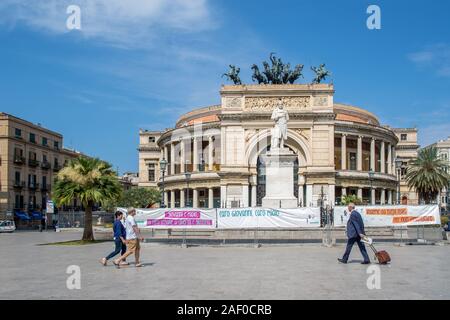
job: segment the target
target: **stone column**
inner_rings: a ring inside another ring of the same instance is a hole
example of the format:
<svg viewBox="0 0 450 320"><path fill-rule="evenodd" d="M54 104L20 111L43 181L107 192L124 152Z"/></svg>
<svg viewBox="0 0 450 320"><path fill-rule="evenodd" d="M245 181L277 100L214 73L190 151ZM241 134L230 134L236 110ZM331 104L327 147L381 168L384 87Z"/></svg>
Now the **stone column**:
<svg viewBox="0 0 450 320"><path fill-rule="evenodd" d="M168 192L169 191L165 190L164 195L164 203L166 207L170 207L168 201Z"/></svg>
<svg viewBox="0 0 450 320"><path fill-rule="evenodd" d="M357 197L362 200L362 196L363 192L362 194L362 188L358 188L357 193Z"/></svg>
<svg viewBox="0 0 450 320"><path fill-rule="evenodd" d="M185 189L180 189L180 207L183 208L184 208L186 204L185 203Z"/></svg>
<svg viewBox="0 0 450 320"><path fill-rule="evenodd" d="M381 157L380 166L380 170L382 174L386 173L385 167L386 163L385 148L385 142L383 141L381 141L380 152L380 159Z"/></svg>
<svg viewBox="0 0 450 320"><path fill-rule="evenodd" d="M304 185L298 185L298 202L301 207L305 206L304 193Z"/></svg>
<svg viewBox="0 0 450 320"><path fill-rule="evenodd" d="M390 143L388 143L388 151L387 168L387 172L388 174L392 174L392 148Z"/></svg>
<svg viewBox="0 0 450 320"><path fill-rule="evenodd" d="M347 170L347 160L346 141L347 134L342 134L341 143L341 170Z"/></svg>
<svg viewBox="0 0 450 320"><path fill-rule="evenodd" d="M175 152L174 143L171 143L171 152L170 169L170 173L171 175L175 174Z"/></svg>
<svg viewBox="0 0 450 320"><path fill-rule="evenodd" d="M257 186L256 184L252 184L251 187L251 205L252 207L256 207L257 205Z"/></svg>
<svg viewBox="0 0 450 320"><path fill-rule="evenodd" d="M393 193L392 190L388 190L388 204L391 205L393 204L392 199L393 201L392 197Z"/></svg>
<svg viewBox="0 0 450 320"><path fill-rule="evenodd" d="M328 196L328 203L329 205L334 207L335 205L335 185L333 184L331 185L329 185Z"/></svg>
<svg viewBox="0 0 450 320"><path fill-rule="evenodd" d="M197 172L198 170L199 162L198 145L198 140L195 136L193 139L193 172Z"/></svg>
<svg viewBox="0 0 450 320"><path fill-rule="evenodd" d="M214 190L213 188L209 188L208 191L208 208L213 208L214 206Z"/></svg>
<svg viewBox="0 0 450 320"><path fill-rule="evenodd" d="M249 186L248 184L244 184L243 186L242 184L242 207L249 207Z"/></svg>
<svg viewBox="0 0 450 320"><path fill-rule="evenodd" d="M383 188L381 191L380 204L383 205L385 204L385 195L386 189Z"/></svg>
<svg viewBox="0 0 450 320"><path fill-rule="evenodd" d="M394 146L390 147L392 148L391 155L391 174L396 175L395 160L394 160L396 157L395 147Z"/></svg>
<svg viewBox="0 0 450 320"><path fill-rule="evenodd" d="M372 187L371 192L371 205L375 205L376 201L376 189Z"/></svg>
<svg viewBox="0 0 450 320"><path fill-rule="evenodd" d="M193 188L193 208L197 208L199 207L198 198L198 190L199 189Z"/></svg>
<svg viewBox="0 0 450 320"><path fill-rule="evenodd" d="M227 187L223 185L219 188L221 188L221 207L226 208L227 206Z"/></svg>
<svg viewBox="0 0 450 320"><path fill-rule="evenodd" d="M185 157L185 140L181 139L183 140L180 140L180 159L180 173L184 173L185 171L185 166L186 162Z"/></svg>
<svg viewBox="0 0 450 320"><path fill-rule="evenodd" d="M305 180L305 176L303 175L299 175L298 180L298 203L301 204L302 208L306 206L306 202L304 196L304 192Z"/></svg>
<svg viewBox="0 0 450 320"><path fill-rule="evenodd" d="M358 171L362 171L362 136L358 136L357 147L357 169Z"/></svg>
<svg viewBox="0 0 450 320"><path fill-rule="evenodd" d="M371 139L370 152L370 170L375 171L375 138L373 138Z"/></svg>
<svg viewBox="0 0 450 320"><path fill-rule="evenodd" d="M175 190L171 190L170 192L171 196L170 203L170 208L175 208Z"/></svg>
<svg viewBox="0 0 450 320"><path fill-rule="evenodd" d="M307 183L306 188L306 203L305 203L307 207L311 206L313 205L312 201L313 199L313 185L309 184L309 186Z"/></svg>
<svg viewBox="0 0 450 320"><path fill-rule="evenodd" d="M213 171L213 164L214 160L213 155L214 147L213 140L213 136L209 136L208 141L208 163L209 171Z"/></svg>

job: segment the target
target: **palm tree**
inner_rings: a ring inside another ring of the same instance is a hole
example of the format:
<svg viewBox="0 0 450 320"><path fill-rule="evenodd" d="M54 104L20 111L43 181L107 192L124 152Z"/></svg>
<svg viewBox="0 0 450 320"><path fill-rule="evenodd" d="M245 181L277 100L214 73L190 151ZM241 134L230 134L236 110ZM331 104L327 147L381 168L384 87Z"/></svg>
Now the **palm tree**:
<svg viewBox="0 0 450 320"><path fill-rule="evenodd" d="M114 199L120 196L121 192L121 187L118 181L116 172L113 171L110 164L95 158L79 157L70 161L58 174L55 180L55 187L53 191L53 198L58 206L71 204L74 199L79 199L85 208L85 225L82 240L87 241L94 241L92 225L92 211L94 204Z"/></svg>
<svg viewBox="0 0 450 320"><path fill-rule="evenodd" d="M419 197L424 200L427 204L431 203L438 195L443 188L449 186L450 176L446 171L447 163L439 157L437 148L433 147L429 147L419 151L418 157L408 164L407 171L405 178L409 188L414 189L419 193Z"/></svg>

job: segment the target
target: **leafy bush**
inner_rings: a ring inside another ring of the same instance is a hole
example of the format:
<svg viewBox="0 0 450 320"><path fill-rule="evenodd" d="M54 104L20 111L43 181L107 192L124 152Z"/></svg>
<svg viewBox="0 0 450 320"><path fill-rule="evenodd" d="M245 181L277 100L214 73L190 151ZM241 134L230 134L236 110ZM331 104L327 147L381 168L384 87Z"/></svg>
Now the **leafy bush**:
<svg viewBox="0 0 450 320"><path fill-rule="evenodd" d="M447 225L449 220L449 216L447 216L443 215L442 217L441 215L441 226L443 226Z"/></svg>
<svg viewBox="0 0 450 320"><path fill-rule="evenodd" d="M351 194L353 195L346 195L342 197L341 201L341 205L348 205L350 203L354 203L356 205L360 205L362 204L362 200L355 195Z"/></svg>

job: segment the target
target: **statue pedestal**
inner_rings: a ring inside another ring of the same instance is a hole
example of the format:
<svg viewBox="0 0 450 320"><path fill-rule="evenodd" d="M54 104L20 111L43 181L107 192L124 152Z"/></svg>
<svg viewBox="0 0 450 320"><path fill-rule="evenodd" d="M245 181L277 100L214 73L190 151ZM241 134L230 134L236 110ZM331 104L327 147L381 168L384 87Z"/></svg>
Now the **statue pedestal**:
<svg viewBox="0 0 450 320"><path fill-rule="evenodd" d="M296 208L298 205L298 201L294 194L294 163L297 157L293 152L286 148L270 150L269 152L261 157L262 161L265 166L266 174L266 195L262 200L262 206L272 208Z"/></svg>

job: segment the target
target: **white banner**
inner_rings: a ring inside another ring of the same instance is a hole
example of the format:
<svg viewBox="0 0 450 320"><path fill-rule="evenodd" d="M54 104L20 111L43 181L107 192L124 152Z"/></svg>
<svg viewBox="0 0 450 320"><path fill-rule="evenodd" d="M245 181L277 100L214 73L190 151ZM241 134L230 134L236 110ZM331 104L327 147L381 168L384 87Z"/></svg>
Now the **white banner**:
<svg viewBox="0 0 450 320"><path fill-rule="evenodd" d="M382 227L389 226L405 226L428 225L441 224L439 209L437 205L429 205L413 206L399 205L397 206L356 206L356 210L360 213L364 222L365 226L378 226ZM347 207L334 207L334 226L345 226L349 216Z"/></svg>
<svg viewBox="0 0 450 320"><path fill-rule="evenodd" d="M320 227L320 208L306 208L284 209L258 208L243 208L221 209L217 209L218 229L241 228L294 228L301 227L308 228Z"/></svg>
<svg viewBox="0 0 450 320"><path fill-rule="evenodd" d="M184 229L209 229L216 228L216 209L203 209L181 208L175 208L171 209L167 208L160 208L158 209L136 209L135 220L139 228L162 229L173 229L177 228ZM128 210L121 208L116 209L125 213Z"/></svg>

